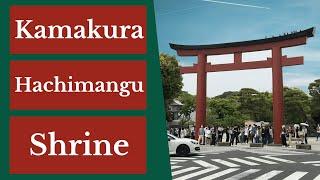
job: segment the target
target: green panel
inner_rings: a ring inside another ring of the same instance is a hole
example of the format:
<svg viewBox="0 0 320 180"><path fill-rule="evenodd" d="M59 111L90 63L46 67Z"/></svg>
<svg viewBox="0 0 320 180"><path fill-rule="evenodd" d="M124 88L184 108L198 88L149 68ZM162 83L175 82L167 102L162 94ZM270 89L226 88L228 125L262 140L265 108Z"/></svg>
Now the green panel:
<svg viewBox="0 0 320 180"><path fill-rule="evenodd" d="M160 73L157 41L153 2L152 0L59 0L0 0L0 10L1 14L0 19L1 24L0 33L0 69L1 67L0 76L0 113L1 117L0 122L0 136L1 140L0 151L0 179L11 179L15 180L26 179L38 180L49 179L76 179L80 180L89 179L137 179L141 180L160 179L162 180L171 179L171 175L169 163L167 140L165 126L164 107ZM9 118L11 115L20 116L142 116L147 116L147 173L144 175L122 175L118 174L110 175L34 175L9 175ZM95 111L90 110L86 111L39 111L35 110L31 111L10 111L9 106L9 64L10 60L31 60L36 60L95 60L147 60L147 109L136 111L132 110L122 111L103 111L99 110ZM9 55L9 7L12 5L146 5L148 14L147 25L147 39L148 49L147 54L137 55L105 54L107 55L79 55L75 54L67 55L58 54L48 55Z"/></svg>

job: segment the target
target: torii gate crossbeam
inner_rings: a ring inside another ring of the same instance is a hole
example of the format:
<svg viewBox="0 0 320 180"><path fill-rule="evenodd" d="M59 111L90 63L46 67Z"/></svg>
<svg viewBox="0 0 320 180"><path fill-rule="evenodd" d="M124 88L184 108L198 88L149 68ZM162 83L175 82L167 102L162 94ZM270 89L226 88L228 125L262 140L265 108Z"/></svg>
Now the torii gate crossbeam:
<svg viewBox="0 0 320 180"><path fill-rule="evenodd" d="M188 67L180 67L181 74L197 73L197 86L196 109L196 136L198 136L198 131L201 125L205 125L206 115L206 77L208 72L216 72L227 71L242 70L266 68L272 68L273 103L273 116L274 142L279 145L281 141L280 137L281 129L283 122L284 113L283 96L283 81L282 66L288 66L299 65L303 64L303 56L293 57L282 56L282 48L302 45L306 44L308 38L314 36L315 28L310 28L305 30L281 36L263 39L239 42L207 45L184 45L170 44L171 48L177 51L177 54L181 56L198 56L198 63ZM262 51L265 50L272 50L272 57L265 60L258 60L247 62L242 62L242 53L258 51ZM224 54L234 54L234 62L226 64L213 64L207 63L207 56L212 55L221 55Z"/></svg>

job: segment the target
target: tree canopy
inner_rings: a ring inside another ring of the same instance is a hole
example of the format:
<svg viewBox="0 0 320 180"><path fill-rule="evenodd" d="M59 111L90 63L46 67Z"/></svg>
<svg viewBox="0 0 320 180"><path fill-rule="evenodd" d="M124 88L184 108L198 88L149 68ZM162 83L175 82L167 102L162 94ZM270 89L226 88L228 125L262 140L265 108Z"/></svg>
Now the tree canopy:
<svg viewBox="0 0 320 180"><path fill-rule="evenodd" d="M180 73L180 70L177 59L173 56L171 56L167 54L161 53L160 56L160 66L162 77L162 81L163 93L165 102L166 116L169 121L171 116L168 113L168 107L174 98L177 98L181 92L183 84L182 81L182 77Z"/></svg>
<svg viewBox="0 0 320 180"><path fill-rule="evenodd" d="M192 95L187 93L188 92L182 92L178 98L177 99L184 105L181 107L180 114L183 118L183 119L190 120L191 118L191 112L192 114L195 110L195 96Z"/></svg>
<svg viewBox="0 0 320 180"><path fill-rule="evenodd" d="M320 124L320 91L320 79L318 79L313 82L310 83L308 87L310 96L311 96L311 100L310 104L311 110L311 118L314 119L315 123Z"/></svg>
<svg viewBox="0 0 320 180"><path fill-rule="evenodd" d="M285 87L284 90L284 104L285 110L284 108L285 123L288 124L295 124L307 121L310 113L310 103L309 98L306 93L305 94L302 90L295 88L289 88Z"/></svg>

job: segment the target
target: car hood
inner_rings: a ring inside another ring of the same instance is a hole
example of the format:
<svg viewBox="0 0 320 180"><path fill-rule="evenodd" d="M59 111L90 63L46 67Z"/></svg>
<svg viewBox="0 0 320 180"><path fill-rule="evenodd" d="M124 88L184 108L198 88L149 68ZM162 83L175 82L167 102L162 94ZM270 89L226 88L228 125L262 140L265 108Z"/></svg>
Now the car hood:
<svg viewBox="0 0 320 180"><path fill-rule="evenodd" d="M175 140L178 141L180 141L187 142L185 141L189 142L193 141L198 142L196 140L188 138L179 138Z"/></svg>

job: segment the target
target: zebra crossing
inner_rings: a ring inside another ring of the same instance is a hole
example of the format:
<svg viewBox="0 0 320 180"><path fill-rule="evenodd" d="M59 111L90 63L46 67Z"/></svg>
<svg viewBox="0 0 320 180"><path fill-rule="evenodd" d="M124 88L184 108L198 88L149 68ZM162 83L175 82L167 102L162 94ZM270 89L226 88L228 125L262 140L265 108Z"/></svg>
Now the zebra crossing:
<svg viewBox="0 0 320 180"><path fill-rule="evenodd" d="M248 156L241 158L233 158L221 159L217 158L213 159L210 159L210 161L201 160L197 158L181 157L171 157L171 161L170 159L171 164L175 165L180 162L192 161L196 164L206 168L220 168L216 165L212 164L212 162L213 162L219 165L226 166L230 168L234 168L239 167L244 165L251 166L258 166L262 164L279 164L279 162L284 163L296 163L295 161L289 160L282 158L266 155L262 156L255 157L253 156ZM308 162L303 162L301 163L308 164L316 164L320 166L320 161L310 161Z"/></svg>
<svg viewBox="0 0 320 180"><path fill-rule="evenodd" d="M320 161L307 161L305 162L301 162L304 164L310 164L314 166L318 166L316 167L320 166Z"/></svg>
<svg viewBox="0 0 320 180"><path fill-rule="evenodd" d="M263 167L267 165L271 165L294 164L309 164L315 167L320 167L320 161L312 161L298 162L281 157L278 157L270 155L261 155L256 156L251 154L250 156L236 157L220 158L212 158L204 157L206 158L192 157L171 157L171 161L179 164L171 167L173 180L182 180L195 179L200 180L223 179L232 180L245 179L249 176L253 177L254 176L256 180L267 180L272 178L277 179L291 180L295 180L302 179L310 173L302 170L300 171L295 171L279 169L272 170L266 171ZM320 174L312 178L315 180L320 180ZM184 168L183 163L189 163L190 166ZM282 178L278 178L279 175Z"/></svg>
<svg viewBox="0 0 320 180"><path fill-rule="evenodd" d="M243 171L239 171L242 169L238 168L219 169L211 168L200 169L200 167L190 167L188 168L175 171L172 172L173 180L185 180L194 179L192 178L199 180L208 180L222 178L226 180L238 180L243 178L244 179L250 175L263 171L263 169L250 169ZM280 174L285 173L285 171L281 170L271 170L273 171L265 172L262 174L257 176L254 180L267 180L272 178L279 179L276 177ZM302 178L310 172L300 171L295 171L297 172L292 172L287 175L286 176L283 180L298 180ZM312 180L320 180L320 175L315 176ZM202 177L198 178L196 178L200 176ZM231 173L236 173L237 174L233 174ZM227 176L230 175L232 176Z"/></svg>
<svg viewBox="0 0 320 180"><path fill-rule="evenodd" d="M173 180L186 180L194 178L196 179L203 180L208 180L220 178L220 177L226 180L238 180L242 178L244 178L244 179L248 176L262 171L262 169L249 169L244 171L240 171L240 168L230 168L222 170L212 168L208 168L200 170L199 169L198 171L199 167L190 167L188 168L173 172L172 177L173 175ZM280 170L271 170L273 171L266 172L256 177L255 180L267 180L273 178L277 178L278 175L285 172L286 171ZM310 172L300 171L295 171L297 172L292 172L287 175L286 176L283 180L298 180L302 178ZM320 175L318 175L313 179L316 180L320 180ZM229 173L230 174L235 172L239 172L237 173L232 175L228 177ZM201 176L201 178L195 178L199 176ZM177 175L182 175L178 177L177 176Z"/></svg>

